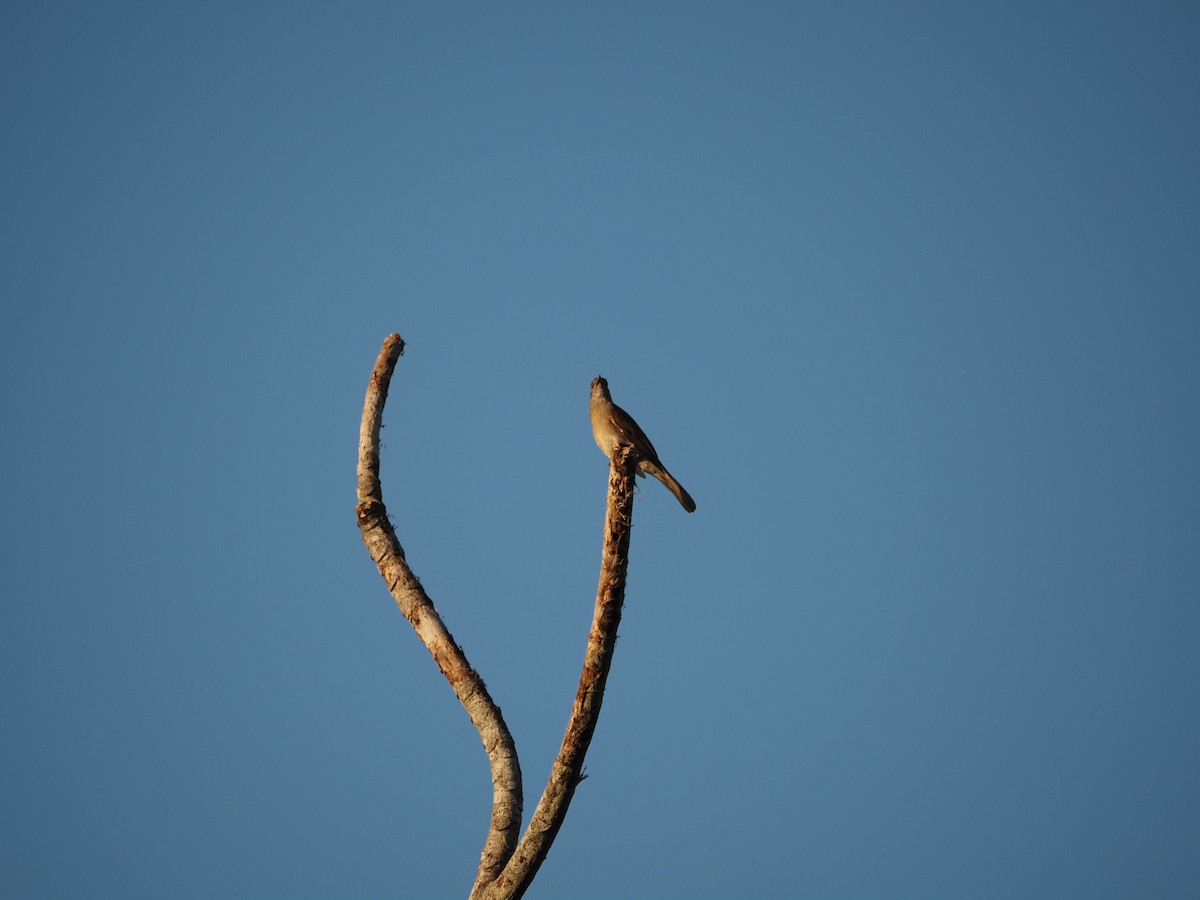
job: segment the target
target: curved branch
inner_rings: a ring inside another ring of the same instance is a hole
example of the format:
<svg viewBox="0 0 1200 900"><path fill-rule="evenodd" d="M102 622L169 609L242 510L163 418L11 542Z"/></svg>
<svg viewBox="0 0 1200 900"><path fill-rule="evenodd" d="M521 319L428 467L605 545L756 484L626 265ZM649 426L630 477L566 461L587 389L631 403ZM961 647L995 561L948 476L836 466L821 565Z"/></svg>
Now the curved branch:
<svg viewBox="0 0 1200 900"><path fill-rule="evenodd" d="M583 669L566 732L543 795L519 844L500 876L491 885L478 880L471 900L508 900L522 897L544 860L564 820L576 787L583 778L583 762L598 720L606 681L611 664L622 610L627 569L637 457L631 446L619 446L612 456L599 585L592 626L589 634Z"/></svg>
<svg viewBox="0 0 1200 900"><path fill-rule="evenodd" d="M391 334L384 342L371 377L365 401L359 441L357 516L364 542L398 606L430 652L478 731L489 759L494 789L493 808L489 832L482 853L477 884L494 881L512 855L522 816L522 781L514 741L482 679L472 668L437 613L425 591L406 563L404 552L391 525L383 502L379 473L379 441L382 413L394 367L405 346L399 334Z"/></svg>

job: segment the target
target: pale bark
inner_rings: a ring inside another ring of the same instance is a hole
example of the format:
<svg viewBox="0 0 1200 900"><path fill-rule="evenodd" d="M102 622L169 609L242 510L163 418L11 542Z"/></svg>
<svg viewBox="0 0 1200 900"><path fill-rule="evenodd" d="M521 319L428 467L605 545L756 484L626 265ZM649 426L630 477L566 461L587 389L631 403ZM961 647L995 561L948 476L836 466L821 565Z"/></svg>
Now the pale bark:
<svg viewBox="0 0 1200 900"><path fill-rule="evenodd" d="M382 412L395 364L405 345L397 333L386 338L373 371L364 406L359 445L357 516L363 539L399 608L428 649L478 731L490 763L494 791L491 823L482 854L479 871L480 882L494 880L513 852L522 817L522 784L515 744L497 706L490 697L482 679L469 664L461 648L455 642L420 583L406 563L404 552L390 523L383 501L379 475L379 440Z"/></svg>
<svg viewBox="0 0 1200 900"><path fill-rule="evenodd" d="M359 446L357 514L363 540L397 604L435 660L479 732L491 766L494 789L492 818L471 900L515 900L526 892L562 825L576 787L583 779L583 762L598 720L621 617L627 569L637 457L629 445L616 448L611 463L599 585L583 668L572 712L546 787L526 831L517 844L522 812L522 779L513 739L479 675L472 669L409 567L384 507L379 476L379 438L383 408L394 367L405 346L400 336L394 333L385 340L373 372L364 407Z"/></svg>

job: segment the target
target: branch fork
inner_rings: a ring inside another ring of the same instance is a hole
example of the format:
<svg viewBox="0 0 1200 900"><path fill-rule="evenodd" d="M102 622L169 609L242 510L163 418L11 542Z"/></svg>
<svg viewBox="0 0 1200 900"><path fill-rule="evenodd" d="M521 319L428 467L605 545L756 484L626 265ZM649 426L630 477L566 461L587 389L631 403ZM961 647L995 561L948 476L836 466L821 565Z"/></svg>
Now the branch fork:
<svg viewBox="0 0 1200 900"><path fill-rule="evenodd" d="M441 619L420 582L409 567L383 502L379 471L379 440L383 411L394 367L405 346L398 333L386 337L369 382L360 430L356 513L363 540L399 609L428 649L479 733L491 768L494 791L492 816L470 900L506 900L522 897L545 859L565 817L576 787L584 779L583 762L598 720L621 617L627 569L637 457L632 447L618 446L612 455L597 598L580 680L566 731L546 786L523 836L517 840L523 813L522 779L515 744L498 706Z"/></svg>

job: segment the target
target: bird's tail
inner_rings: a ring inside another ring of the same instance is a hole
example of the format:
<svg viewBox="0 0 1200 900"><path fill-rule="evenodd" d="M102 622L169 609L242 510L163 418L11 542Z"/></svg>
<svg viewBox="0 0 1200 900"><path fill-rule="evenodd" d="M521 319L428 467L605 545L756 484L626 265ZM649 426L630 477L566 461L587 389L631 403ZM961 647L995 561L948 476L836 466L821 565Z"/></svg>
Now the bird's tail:
<svg viewBox="0 0 1200 900"><path fill-rule="evenodd" d="M640 461L641 467L658 480L673 493L685 510L690 513L695 511L696 505L692 498L682 486L667 470L644 459Z"/></svg>

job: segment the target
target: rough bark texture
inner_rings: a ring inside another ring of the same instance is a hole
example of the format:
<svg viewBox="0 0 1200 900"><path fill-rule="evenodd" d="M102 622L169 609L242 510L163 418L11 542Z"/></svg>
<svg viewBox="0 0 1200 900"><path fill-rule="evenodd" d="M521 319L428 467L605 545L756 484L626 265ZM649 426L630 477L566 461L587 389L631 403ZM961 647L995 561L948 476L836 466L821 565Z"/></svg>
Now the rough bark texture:
<svg viewBox="0 0 1200 900"><path fill-rule="evenodd" d="M409 567L383 504L379 472L379 440L383 409L392 373L405 344L396 333L386 338L373 371L364 406L359 445L357 517L365 544L397 604L435 660L479 732L491 766L494 791L492 819L471 898L475 900L511 900L524 896L562 825L575 789L583 778L583 762L597 723L620 622L627 569L637 457L631 446L619 446L612 455L598 594L581 677L567 730L542 797L522 838L516 843L523 811L521 774L513 739L479 675L472 669Z"/></svg>
<svg viewBox="0 0 1200 900"><path fill-rule="evenodd" d="M472 669L405 560L404 552L390 523L383 501L379 473L379 439L383 409L394 367L405 346L398 333L386 338L374 368L364 406L359 445L357 517L365 544L398 606L425 645L479 732L490 763L494 790L492 821L482 854L477 885L494 881L512 855L522 819L522 782L514 741L479 675Z"/></svg>
<svg viewBox="0 0 1200 900"><path fill-rule="evenodd" d="M563 823L576 787L582 779L584 759L598 720L606 681L611 664L622 610L628 559L637 458L630 446L617 447L612 458L598 592L583 668L572 712L562 744L543 795L515 852L499 877L492 883L477 882L471 900L507 900L521 897L531 883Z"/></svg>

